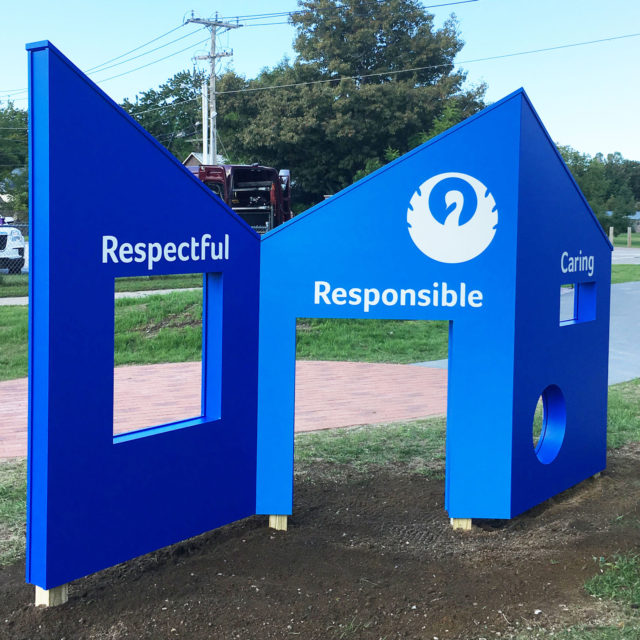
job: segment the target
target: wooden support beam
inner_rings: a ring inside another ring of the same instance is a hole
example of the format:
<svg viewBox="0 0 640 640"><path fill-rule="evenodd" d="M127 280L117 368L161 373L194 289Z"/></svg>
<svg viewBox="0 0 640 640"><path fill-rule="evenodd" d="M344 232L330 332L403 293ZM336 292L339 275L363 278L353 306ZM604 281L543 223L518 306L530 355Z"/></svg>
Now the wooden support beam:
<svg viewBox="0 0 640 640"><path fill-rule="evenodd" d="M37 586L35 588L35 606L44 606L49 607L58 606L64 604L68 601L68 584L65 584L48 590Z"/></svg>
<svg viewBox="0 0 640 640"><path fill-rule="evenodd" d="M287 531L288 515L269 515L269 528L272 528L276 530L283 531Z"/></svg>
<svg viewBox="0 0 640 640"><path fill-rule="evenodd" d="M455 530L463 530L468 531L472 530L472 518L451 518L450 520L452 528Z"/></svg>

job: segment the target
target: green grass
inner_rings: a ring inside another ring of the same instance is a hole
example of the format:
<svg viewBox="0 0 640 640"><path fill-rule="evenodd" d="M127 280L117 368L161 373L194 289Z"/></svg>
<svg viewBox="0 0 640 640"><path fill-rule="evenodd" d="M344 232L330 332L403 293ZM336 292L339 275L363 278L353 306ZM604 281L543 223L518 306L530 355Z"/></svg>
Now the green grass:
<svg viewBox="0 0 640 640"><path fill-rule="evenodd" d="M202 274L187 274L185 275L145 276L121 278L115 279L115 292L143 291L166 289L180 289L202 287ZM28 273L19 275L0 275L0 297L23 297L28 296Z"/></svg>
<svg viewBox="0 0 640 640"><path fill-rule="evenodd" d="M614 236L613 244L617 247L627 247L627 232ZM640 247L640 233L632 233L631 236L632 243L632 247Z"/></svg>
<svg viewBox="0 0 640 640"><path fill-rule="evenodd" d="M21 460L0 463L0 565L13 562L24 555L25 539L26 487L26 461Z"/></svg>
<svg viewBox="0 0 640 640"><path fill-rule="evenodd" d="M557 640L638 640L640 637L640 625L632 622L631 624L618 626L607 626L587 627L583 626L573 627L560 631L551 631L543 629L539 629L516 636L516 640L550 639Z"/></svg>
<svg viewBox="0 0 640 640"><path fill-rule="evenodd" d="M303 359L346 360L380 362L413 362L447 357L447 322L420 322L340 320L299 320L298 341L298 357ZM115 346L114 359L116 365L195 361L201 359L202 295L200 290L145 297L119 299L115 301ZM27 307L0 307L0 381L27 376L27 334L28 314Z"/></svg>
<svg viewBox="0 0 640 640"><path fill-rule="evenodd" d="M612 266L612 275L611 280L612 284L617 284L625 282L640 281L640 265L617 264Z"/></svg>
<svg viewBox="0 0 640 640"><path fill-rule="evenodd" d="M636 379L609 387L608 404L608 424L607 443L609 448L618 448L630 442L640 442L640 377Z"/></svg>
<svg viewBox="0 0 640 640"><path fill-rule="evenodd" d="M195 361L201 360L202 316L202 291L189 291L163 295L115 300L115 344L114 359L116 365Z"/></svg>
<svg viewBox="0 0 640 640"><path fill-rule="evenodd" d="M448 321L403 321L370 319L364 320L330 319L299 319L297 326L297 359L406 363L447 358L448 350Z"/></svg>
<svg viewBox="0 0 640 640"><path fill-rule="evenodd" d="M427 475L434 473L441 473L444 468L446 419L442 417L423 420L375 426L364 426L347 429L329 430L297 435L295 445L295 458L297 463L307 463L320 462L342 465L350 465L361 471L373 466L392 465L401 465L411 472Z"/></svg>
<svg viewBox="0 0 640 640"><path fill-rule="evenodd" d="M630 605L640 606L640 555L617 555L609 560L602 558L597 559L599 566L599 573L585 584L585 590L594 597L613 600Z"/></svg>
<svg viewBox="0 0 640 640"><path fill-rule="evenodd" d="M23 377L27 374L28 315L27 307L8 306L0 308L0 381Z"/></svg>
<svg viewBox="0 0 640 640"><path fill-rule="evenodd" d="M28 274L22 274L18 275L0 275L0 297L23 297L28 295Z"/></svg>

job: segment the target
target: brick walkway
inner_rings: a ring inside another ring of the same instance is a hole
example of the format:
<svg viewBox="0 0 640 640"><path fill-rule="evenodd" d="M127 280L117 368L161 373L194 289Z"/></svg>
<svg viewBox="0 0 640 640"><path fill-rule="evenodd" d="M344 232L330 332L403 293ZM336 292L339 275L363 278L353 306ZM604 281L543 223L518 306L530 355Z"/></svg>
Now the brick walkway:
<svg viewBox="0 0 640 640"><path fill-rule="evenodd" d="M365 424L402 421L446 413L446 370L408 365L302 361L297 364L295 431L300 432ZM166 364L122 367L115 369L114 428L118 433L195 416L200 412L201 363ZM0 458L25 456L27 449L27 379L0 382Z"/></svg>

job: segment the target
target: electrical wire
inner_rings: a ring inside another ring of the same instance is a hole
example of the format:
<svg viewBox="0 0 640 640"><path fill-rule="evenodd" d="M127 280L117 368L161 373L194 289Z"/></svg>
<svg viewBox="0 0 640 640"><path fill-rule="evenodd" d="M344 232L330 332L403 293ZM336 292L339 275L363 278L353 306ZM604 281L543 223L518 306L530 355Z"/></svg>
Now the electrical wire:
<svg viewBox="0 0 640 640"><path fill-rule="evenodd" d="M122 61L102 68L97 71L92 72L88 71L85 73L92 75L99 73L139 58L143 57L168 46L174 43L197 34L201 31L207 27L203 27L193 32L180 37L169 42L154 48L148 51L126 59Z"/></svg>
<svg viewBox="0 0 640 640"><path fill-rule="evenodd" d="M183 27L185 25L184 23L177 26L165 33L137 47L93 67L84 71L87 73L98 70L99 68L111 63L125 56L135 52L157 41Z"/></svg>
<svg viewBox="0 0 640 640"><path fill-rule="evenodd" d="M515 52L457 62L391 71L378 72L356 76L342 76L320 80L259 87L247 87L243 89L215 92L219 95L261 91L334 82L351 79L356 80L371 77L387 76L449 66L453 64L460 65L502 59L506 58L539 53L618 40L640 36L640 32L616 36L599 39L525 51ZM194 102L200 101L200 97L178 101L136 112L132 114L136 117L151 112Z"/></svg>
<svg viewBox="0 0 640 640"><path fill-rule="evenodd" d="M294 10L292 11L257 14L248 14L233 16L226 16L220 19L229 20L244 20L242 21L286 17L301 13L303 12L300 10ZM480 0L458 0L436 4L423 6L422 9L437 8L462 4L466 4L478 2ZM364 4L370 5L383 3L387 0L373 0ZM272 23L275 24L283 24L281 23Z"/></svg>
<svg viewBox="0 0 640 640"><path fill-rule="evenodd" d="M209 42L209 37L185 48L163 57L140 66L135 68L110 77L101 79L96 82L100 83L124 76L162 61L189 50L206 42Z"/></svg>

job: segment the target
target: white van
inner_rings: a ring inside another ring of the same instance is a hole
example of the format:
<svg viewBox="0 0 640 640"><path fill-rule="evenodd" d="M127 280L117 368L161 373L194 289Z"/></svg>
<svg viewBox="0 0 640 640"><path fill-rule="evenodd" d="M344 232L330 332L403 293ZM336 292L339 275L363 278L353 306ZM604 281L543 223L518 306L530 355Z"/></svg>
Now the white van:
<svg viewBox="0 0 640 640"><path fill-rule="evenodd" d="M4 218L0 215L0 269L7 268L10 274L20 274L25 262L25 241L21 231L17 228L9 224L15 220L12 218Z"/></svg>

